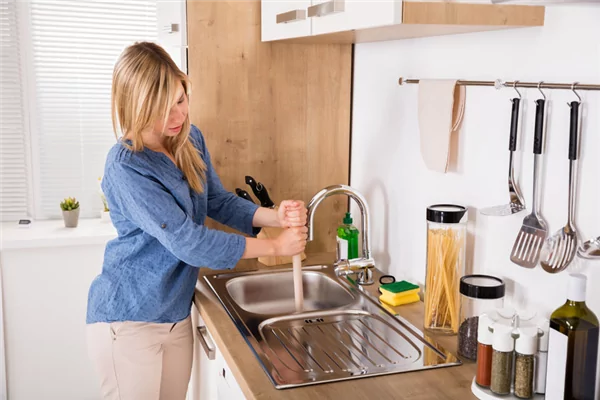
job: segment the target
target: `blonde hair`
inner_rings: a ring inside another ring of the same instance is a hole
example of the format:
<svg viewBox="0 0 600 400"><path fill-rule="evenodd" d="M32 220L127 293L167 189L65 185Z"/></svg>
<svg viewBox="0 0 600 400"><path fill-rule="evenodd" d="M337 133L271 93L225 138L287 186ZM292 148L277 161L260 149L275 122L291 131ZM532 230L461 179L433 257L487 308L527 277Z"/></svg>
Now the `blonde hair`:
<svg viewBox="0 0 600 400"><path fill-rule="evenodd" d="M117 127L132 142L131 146L124 142L122 143L134 151L141 151L144 147L142 132L152 128L158 117L163 119L166 126L171 108L176 104L179 83L183 84L185 94L189 96L191 85L188 77L181 71L162 47L152 42L138 42L126 48L120 56L114 68L112 81L111 106L113 129L118 139ZM206 178L206 164L189 138L191 125L188 114L178 135L166 138L165 147L174 157L177 165L183 172L191 188L200 194L204 191L203 184Z"/></svg>

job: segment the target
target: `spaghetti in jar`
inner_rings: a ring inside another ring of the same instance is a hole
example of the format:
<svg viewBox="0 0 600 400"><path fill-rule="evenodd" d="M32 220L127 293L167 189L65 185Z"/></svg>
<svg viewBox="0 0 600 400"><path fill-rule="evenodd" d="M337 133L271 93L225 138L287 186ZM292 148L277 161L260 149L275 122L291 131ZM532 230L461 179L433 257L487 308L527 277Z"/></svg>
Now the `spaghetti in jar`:
<svg viewBox="0 0 600 400"><path fill-rule="evenodd" d="M467 209L463 206L447 204L438 204L427 207L427 251L426 278L424 292L425 313L424 328L435 333L452 335L457 334L460 322L459 318L460 304L459 292L460 278L464 275L465 267Z"/></svg>

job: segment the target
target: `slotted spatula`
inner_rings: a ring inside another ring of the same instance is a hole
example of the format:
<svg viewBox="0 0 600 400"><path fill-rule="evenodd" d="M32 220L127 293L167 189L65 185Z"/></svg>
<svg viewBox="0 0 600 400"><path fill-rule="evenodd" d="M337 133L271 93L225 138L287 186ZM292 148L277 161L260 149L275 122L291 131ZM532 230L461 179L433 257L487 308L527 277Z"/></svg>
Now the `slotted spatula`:
<svg viewBox="0 0 600 400"><path fill-rule="evenodd" d="M538 185L541 163L541 159L544 149L544 137L545 99L538 99L536 102L536 109L534 143L533 149L534 157L534 168L533 185L532 212L524 218L522 226L514 243L510 258L512 262L526 268L534 268L537 264L539 259L542 246L547 236L547 223L538 211L539 203L539 189Z"/></svg>
<svg viewBox="0 0 600 400"><path fill-rule="evenodd" d="M577 182L577 168L579 148L579 110L581 103L574 101L568 104L571 110L570 115L570 125L569 148L568 154L569 162L569 170L568 217L567 224L561 229L552 235L545 241L540 264L545 271L551 273L557 273L563 271L573 260L576 254L579 243L579 238L575 222L574 223L576 206L575 202Z"/></svg>

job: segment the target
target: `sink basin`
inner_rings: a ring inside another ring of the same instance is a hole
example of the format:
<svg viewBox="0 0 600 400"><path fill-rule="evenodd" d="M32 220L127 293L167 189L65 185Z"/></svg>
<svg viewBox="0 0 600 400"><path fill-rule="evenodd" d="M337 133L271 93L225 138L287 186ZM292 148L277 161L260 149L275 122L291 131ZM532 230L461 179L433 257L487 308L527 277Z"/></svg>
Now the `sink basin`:
<svg viewBox="0 0 600 400"><path fill-rule="evenodd" d="M208 275L203 277L231 318L276 389L281 389L351 379L460 365L460 361L452 354L434 342L402 317L394 317L380 306L377 298L347 279L337 276L333 266L325 265L304 266L302 271L305 308L301 311L295 310L292 268L253 272Z"/></svg>
<svg viewBox="0 0 600 400"><path fill-rule="evenodd" d="M227 282L226 288L233 301L241 308L249 313L267 315L282 315L294 313L295 309L293 276L292 271L281 271L268 274L251 275L236 277ZM355 300L354 296L346 289L337 282L326 275L317 271L303 271L302 275L304 300L304 311L310 311L328 309L333 309L345 306Z"/></svg>

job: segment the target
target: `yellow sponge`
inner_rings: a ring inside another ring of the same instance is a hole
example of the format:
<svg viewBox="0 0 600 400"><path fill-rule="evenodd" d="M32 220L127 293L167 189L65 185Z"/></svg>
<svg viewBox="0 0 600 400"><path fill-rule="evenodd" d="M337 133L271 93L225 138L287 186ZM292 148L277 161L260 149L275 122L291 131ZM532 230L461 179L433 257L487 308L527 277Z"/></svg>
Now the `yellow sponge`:
<svg viewBox="0 0 600 400"><path fill-rule="evenodd" d="M381 293L380 300L390 305L395 306L412 303L416 302L420 300L419 293L420 289L419 286L405 281L401 281L388 284L381 285L380 288Z"/></svg>
<svg viewBox="0 0 600 400"><path fill-rule="evenodd" d="M401 305L408 304L420 301L419 293L413 293L406 295L390 295L384 294L380 295L379 299L383 302L388 304L392 306L397 306Z"/></svg>

